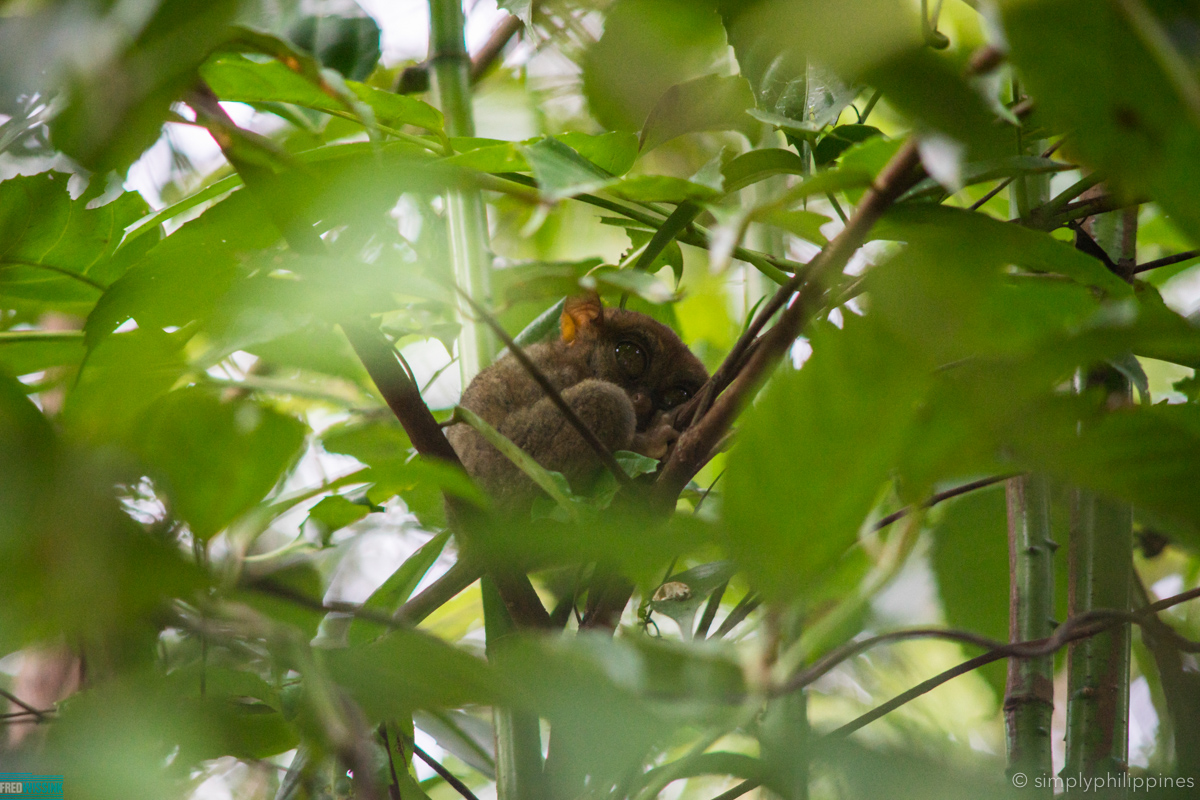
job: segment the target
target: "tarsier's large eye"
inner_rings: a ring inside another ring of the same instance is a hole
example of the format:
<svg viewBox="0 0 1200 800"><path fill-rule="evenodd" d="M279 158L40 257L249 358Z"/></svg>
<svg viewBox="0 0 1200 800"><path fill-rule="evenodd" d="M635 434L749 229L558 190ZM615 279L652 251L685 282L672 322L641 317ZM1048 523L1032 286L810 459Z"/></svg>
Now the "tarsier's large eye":
<svg viewBox="0 0 1200 800"><path fill-rule="evenodd" d="M661 405L664 410L672 409L684 403L692 397L692 391L686 387L676 386L668 389L662 394Z"/></svg>
<svg viewBox="0 0 1200 800"><path fill-rule="evenodd" d="M648 358L642 347L631 341L622 341L615 346L615 356L618 365L627 378L635 379L641 376L648 364Z"/></svg>

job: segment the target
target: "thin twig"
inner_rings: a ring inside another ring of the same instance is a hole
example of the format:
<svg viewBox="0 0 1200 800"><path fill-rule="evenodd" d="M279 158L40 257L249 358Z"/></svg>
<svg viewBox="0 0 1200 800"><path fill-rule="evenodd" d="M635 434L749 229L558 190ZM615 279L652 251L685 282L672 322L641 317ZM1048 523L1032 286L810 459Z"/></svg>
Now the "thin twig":
<svg viewBox="0 0 1200 800"><path fill-rule="evenodd" d="M975 211L982 207L987 202L1012 183L1018 176L1014 175L1005 179L980 199L970 206L969 210ZM1044 151L1041 155L1042 158L1048 158L1062 146L1066 139L1064 137Z"/></svg>
<svg viewBox="0 0 1200 800"><path fill-rule="evenodd" d="M858 124L865 124L871 113L881 97L882 91L877 88L870 98L862 113L858 115Z"/></svg>
<svg viewBox="0 0 1200 800"><path fill-rule="evenodd" d="M389 788L393 800L402 800L400 790L397 772L395 767L393 751L386 728L386 722L379 725L378 731L383 743L387 755L391 781ZM397 745L402 747L402 743L398 740Z"/></svg>
<svg viewBox="0 0 1200 800"><path fill-rule="evenodd" d="M997 484L1017 476L1013 474L980 479L933 495L922 504L921 508L928 509L946 500L980 489ZM875 523L873 530L878 531L892 524L912 512L911 506L907 506L899 510L886 515Z"/></svg>
<svg viewBox="0 0 1200 800"><path fill-rule="evenodd" d="M734 800L741 797L761 785L761 781L751 779L738 784L732 788L713 798L713 800Z"/></svg>
<svg viewBox="0 0 1200 800"><path fill-rule="evenodd" d="M384 613L365 609L361 605L336 601L327 602L309 596L269 580L262 580L245 584L240 588L285 600L298 606L319 612L343 614L358 619L380 625L389 629L410 628L409 622Z"/></svg>
<svg viewBox="0 0 1200 800"><path fill-rule="evenodd" d="M714 479L697 502L693 510L693 514L698 512L713 490L716 484L726 472L723 468L722 470Z"/></svg>
<svg viewBox="0 0 1200 800"><path fill-rule="evenodd" d="M45 712L37 709L6 690L0 689L0 696L8 700L15 705L21 708L25 712L34 715L38 720L42 722Z"/></svg>
<svg viewBox="0 0 1200 800"><path fill-rule="evenodd" d="M504 343L511 353L584 440L590 446L607 469L612 473L618 484L624 488L628 488L634 484L604 444L563 398L561 394L545 375L495 319L461 288L455 287L458 292L471 307L475 314L483 320Z"/></svg>
<svg viewBox="0 0 1200 800"><path fill-rule="evenodd" d="M1190 250L1144 263L1135 267L1131 274L1138 274L1147 271L1163 267L1172 265L1200 257L1200 250Z"/></svg>
<svg viewBox="0 0 1200 800"><path fill-rule="evenodd" d="M415 754L428 764L429 766L461 795L468 800L479 800L476 796L464 783L428 754L412 740L411 744Z"/></svg>
<svg viewBox="0 0 1200 800"><path fill-rule="evenodd" d="M23 711L11 712L0 714L0 724L23 724L28 723L39 724L53 721L53 710L46 711Z"/></svg>
<svg viewBox="0 0 1200 800"><path fill-rule="evenodd" d="M1126 623L1143 624L1158 611L1200 597L1200 589L1193 589L1151 604L1135 611L1124 611L1100 609L1068 619L1057 628L1052 636L1042 639L1003 645L962 663L931 678L833 731L828 735L832 737L846 736L954 678L992 662L1011 657L1029 658L1053 653L1071 641L1089 637ZM1193 642L1176 633L1171 639L1180 649L1190 652L1200 651L1200 642ZM1163 634L1156 627L1156 633Z"/></svg>
<svg viewBox="0 0 1200 800"><path fill-rule="evenodd" d="M795 674L776 690L774 694L784 694L810 685L828 673L841 663L869 649L881 644L924 638L940 639L974 645L991 650L996 650L1008 646L1003 642L967 631L941 628L912 628L887 633L847 643L831 651L807 668Z"/></svg>

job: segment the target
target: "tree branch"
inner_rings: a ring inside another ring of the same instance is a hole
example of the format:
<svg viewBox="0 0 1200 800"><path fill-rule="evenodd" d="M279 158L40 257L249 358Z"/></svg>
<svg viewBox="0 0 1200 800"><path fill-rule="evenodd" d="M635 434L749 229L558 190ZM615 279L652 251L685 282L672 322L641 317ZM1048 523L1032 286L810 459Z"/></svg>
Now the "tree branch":
<svg viewBox="0 0 1200 800"><path fill-rule="evenodd" d="M342 322L342 329L381 395L405 430L418 453L440 459L461 466L459 458L422 398L419 389L403 368L395 351L381 331L372 328L364 321Z"/></svg>
<svg viewBox="0 0 1200 800"><path fill-rule="evenodd" d="M655 488L655 501L661 507L668 507L707 459L736 416L765 380L769 372L781 359L804 326L818 309L826 278L840 271L863 242L877 219L923 175L915 141L909 140L892 159L865 194L847 225L802 271L798 271L766 304L717 372L717 376L737 374L723 393L716 395L716 383L712 380L700 394L700 398L716 396L712 406L684 431L660 473ZM778 323L761 337L761 342L749 355L743 368L739 364L757 333L780 308L782 312ZM797 298L788 306L788 301L796 294Z"/></svg>
<svg viewBox="0 0 1200 800"><path fill-rule="evenodd" d="M364 319L342 322L343 330L388 405L401 423L418 453L461 466L460 460L422 398L419 390L386 337ZM246 135L226 113L210 88L201 81L187 99L217 142L226 158L239 173L250 191L270 191L273 174L268 170L242 159L234 146L237 139ZM542 627L548 624L548 617L527 577L523 574L509 576L497 583L516 620L522 624ZM431 602L444 596L444 602L478 578L482 571L473 566L464 566L441 583L436 583L401 609L396 617L407 620L422 618L436 608ZM300 220L285 217L267 203L267 210L274 213L273 220L282 232L287 243L296 252L320 255L326 253L326 245L314 228ZM482 522L477 508L448 495L447 503L458 523L468 534Z"/></svg>
<svg viewBox="0 0 1200 800"><path fill-rule="evenodd" d="M997 476L976 480L933 495L920 506L924 509L928 509L946 500L980 489L1000 483L1017 476L1014 474L1009 475ZM907 506L897 511L888 514L875 523L873 530L878 531L892 524L912 512L912 506Z"/></svg>
<svg viewBox="0 0 1200 800"><path fill-rule="evenodd" d="M415 754L424 761L440 776L463 797L469 800L479 800L476 796L464 783L417 745L414 741L409 742Z"/></svg>
<svg viewBox="0 0 1200 800"><path fill-rule="evenodd" d="M1190 250L1144 263L1135 267L1132 274L1138 274L1147 271L1191 260L1200 257L1200 250Z"/></svg>

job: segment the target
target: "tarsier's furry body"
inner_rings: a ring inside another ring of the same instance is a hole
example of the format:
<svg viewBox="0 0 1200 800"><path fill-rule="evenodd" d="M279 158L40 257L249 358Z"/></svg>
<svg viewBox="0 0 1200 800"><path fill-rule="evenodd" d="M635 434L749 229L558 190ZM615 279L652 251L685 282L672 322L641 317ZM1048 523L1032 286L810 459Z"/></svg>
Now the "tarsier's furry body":
<svg viewBox="0 0 1200 800"><path fill-rule="evenodd" d="M672 411L693 395L708 378L705 368L670 328L639 312L603 308L596 297L568 300L562 316L562 337L525 348L526 354L609 451L629 450L660 459L677 436ZM464 392L461 404L484 419L548 470L561 472L575 489L581 488L599 472L601 463L592 449L511 353L478 375ZM467 470L508 511L527 508L538 490L522 472L467 424L459 423L448 428L448 437Z"/></svg>

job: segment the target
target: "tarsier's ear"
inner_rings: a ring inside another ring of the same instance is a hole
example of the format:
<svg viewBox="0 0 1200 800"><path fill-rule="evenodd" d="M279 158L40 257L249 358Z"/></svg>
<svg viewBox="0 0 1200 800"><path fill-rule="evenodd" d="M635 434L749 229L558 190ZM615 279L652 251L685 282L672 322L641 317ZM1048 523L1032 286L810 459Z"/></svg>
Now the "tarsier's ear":
<svg viewBox="0 0 1200 800"><path fill-rule="evenodd" d="M569 344L573 343L579 333L592 327L598 327L603 325L603 308L599 295L593 292L580 297L570 297L566 299L560 320L563 340Z"/></svg>

